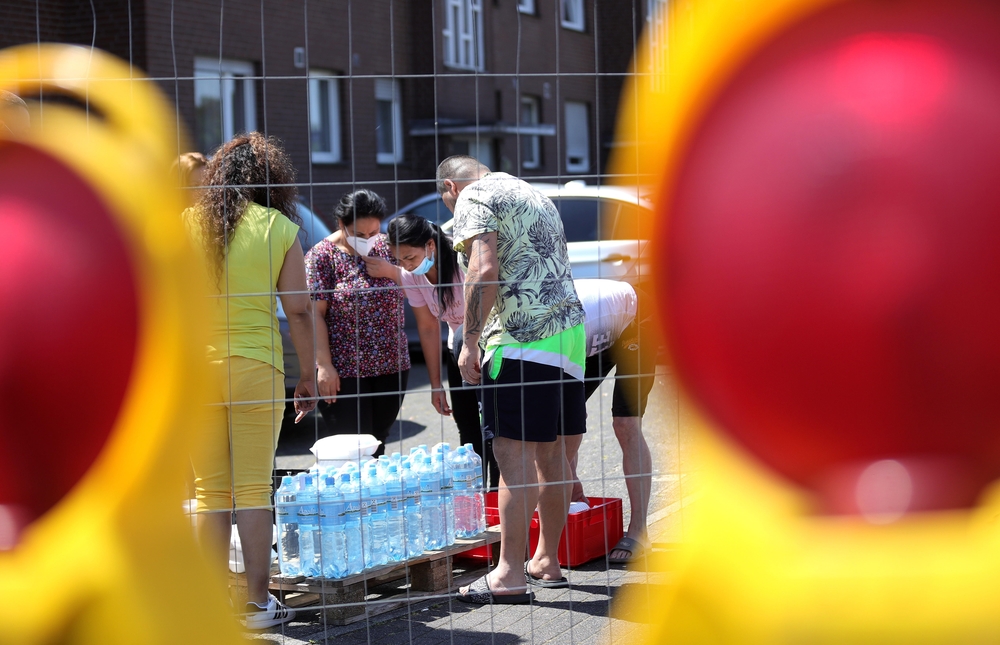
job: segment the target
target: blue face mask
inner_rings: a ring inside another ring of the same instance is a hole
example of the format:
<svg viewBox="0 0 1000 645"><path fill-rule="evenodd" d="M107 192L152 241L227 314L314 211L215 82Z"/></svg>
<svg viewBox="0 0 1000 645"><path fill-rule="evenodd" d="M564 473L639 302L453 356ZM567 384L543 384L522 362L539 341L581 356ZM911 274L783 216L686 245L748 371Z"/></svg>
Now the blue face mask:
<svg viewBox="0 0 1000 645"><path fill-rule="evenodd" d="M427 273L434 264L435 255L432 253L430 257L425 257L418 267L412 270L411 273L417 275L423 275Z"/></svg>

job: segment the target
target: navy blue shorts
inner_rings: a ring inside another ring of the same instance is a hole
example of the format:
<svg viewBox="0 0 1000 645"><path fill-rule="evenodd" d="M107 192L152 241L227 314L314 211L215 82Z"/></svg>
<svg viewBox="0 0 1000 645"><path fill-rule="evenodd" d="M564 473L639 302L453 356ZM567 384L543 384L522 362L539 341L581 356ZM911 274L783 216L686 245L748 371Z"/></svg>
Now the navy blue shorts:
<svg viewBox="0 0 1000 645"><path fill-rule="evenodd" d="M532 362L503 358L496 380L490 378L488 363L482 370L482 399L483 431L486 438L502 437L521 441L552 442L560 435L578 435L586 432L586 412L584 383L566 374L561 368Z"/></svg>

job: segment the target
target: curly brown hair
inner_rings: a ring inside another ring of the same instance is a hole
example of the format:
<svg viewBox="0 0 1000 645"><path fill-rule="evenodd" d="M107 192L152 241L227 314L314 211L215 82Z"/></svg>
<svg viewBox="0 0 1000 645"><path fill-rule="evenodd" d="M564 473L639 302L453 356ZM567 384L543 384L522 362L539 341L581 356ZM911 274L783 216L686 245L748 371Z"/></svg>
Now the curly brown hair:
<svg viewBox="0 0 1000 645"><path fill-rule="evenodd" d="M220 147L212 157L205 170L205 187L197 206L207 251L214 260L216 277L220 276L226 251L247 205L252 202L278 210L296 224L301 224L296 207L298 192L295 184L295 169L277 138L264 136L257 131L238 135Z"/></svg>

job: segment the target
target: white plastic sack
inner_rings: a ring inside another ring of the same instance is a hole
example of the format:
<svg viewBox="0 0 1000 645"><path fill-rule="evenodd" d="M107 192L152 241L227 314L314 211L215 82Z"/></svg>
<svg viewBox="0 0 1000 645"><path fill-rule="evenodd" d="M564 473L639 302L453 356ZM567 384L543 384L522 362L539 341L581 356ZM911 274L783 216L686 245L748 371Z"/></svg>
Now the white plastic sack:
<svg viewBox="0 0 1000 645"><path fill-rule="evenodd" d="M337 468L349 461L359 462L368 458L377 450L382 443L370 434L343 434L339 435L333 435L319 439L310 449L315 456L320 466Z"/></svg>

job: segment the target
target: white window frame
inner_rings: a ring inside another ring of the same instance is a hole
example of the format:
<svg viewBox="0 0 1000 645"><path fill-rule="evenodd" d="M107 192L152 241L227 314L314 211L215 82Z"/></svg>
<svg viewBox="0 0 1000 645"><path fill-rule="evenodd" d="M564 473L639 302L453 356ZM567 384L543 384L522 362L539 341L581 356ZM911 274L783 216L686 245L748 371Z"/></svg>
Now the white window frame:
<svg viewBox="0 0 1000 645"><path fill-rule="evenodd" d="M492 168L494 159L493 150L493 139L489 137L476 136L474 135L470 137L454 137L455 143L463 143L467 146L466 154L474 158L485 166Z"/></svg>
<svg viewBox="0 0 1000 645"><path fill-rule="evenodd" d="M256 130L256 99L253 64L247 61L202 57L196 57L194 66L195 88L195 102L197 106L199 81L214 80L219 82L219 96L222 121L222 140L219 145L232 139L237 133L235 124L236 120L234 105L227 98L236 93L236 79L243 78L243 96L234 98L242 101L245 131L249 132ZM205 150L207 154L213 150Z"/></svg>
<svg viewBox="0 0 1000 645"><path fill-rule="evenodd" d="M400 163L403 159L403 146L402 117L399 84L398 80L386 78L376 78L375 83L376 115L376 128L383 126L379 121L381 112L378 108L378 102L391 102L391 120L393 151L379 151L376 132L376 141L377 163L382 164Z"/></svg>
<svg viewBox="0 0 1000 645"><path fill-rule="evenodd" d="M445 26L443 31L444 51L444 64L452 68L484 71L484 46L482 0L444 0L445 10Z"/></svg>
<svg viewBox="0 0 1000 645"><path fill-rule="evenodd" d="M561 27L581 32L585 31L586 24L584 8L584 0L561 0L560 5L560 15Z"/></svg>
<svg viewBox="0 0 1000 645"><path fill-rule="evenodd" d="M520 13L535 15L535 0L518 0L518 9Z"/></svg>
<svg viewBox="0 0 1000 645"><path fill-rule="evenodd" d="M339 77L331 71L311 69L309 73L309 109L311 153L311 161L318 164L331 163L337 163L342 161L341 143L341 129L339 83ZM329 134L327 140L323 142L328 150L319 150L312 144L316 120L323 120ZM321 106L322 88L326 90L327 106Z"/></svg>
<svg viewBox="0 0 1000 645"><path fill-rule="evenodd" d="M526 169L538 169L541 164L540 135L522 135L521 156L521 166ZM538 126L540 122L540 100L537 96L522 95L520 101L519 122L520 126ZM529 113L528 118L524 119L526 107Z"/></svg>
<svg viewBox="0 0 1000 645"><path fill-rule="evenodd" d="M571 101L567 100L564 104L565 156L566 173L585 173L590 171L590 142L589 119L589 105L585 102Z"/></svg>

